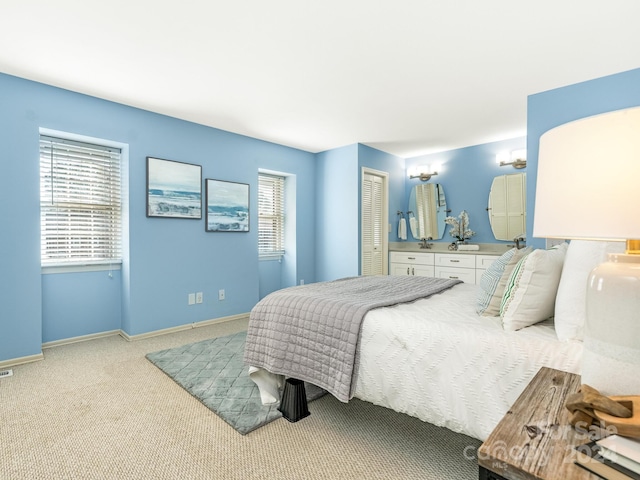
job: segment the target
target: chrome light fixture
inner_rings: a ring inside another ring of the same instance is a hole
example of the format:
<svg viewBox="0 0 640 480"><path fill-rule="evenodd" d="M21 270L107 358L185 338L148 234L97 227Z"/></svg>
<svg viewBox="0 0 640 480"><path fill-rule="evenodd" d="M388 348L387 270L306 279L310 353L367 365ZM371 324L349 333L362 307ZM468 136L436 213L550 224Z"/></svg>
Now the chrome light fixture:
<svg viewBox="0 0 640 480"><path fill-rule="evenodd" d="M526 157L526 152L525 148L520 150L515 150L511 152L503 152L499 153L496 157L496 162L501 166L512 166L517 169L521 169L525 168L527 164Z"/></svg>
<svg viewBox="0 0 640 480"><path fill-rule="evenodd" d="M437 165L433 167L422 165L408 169L409 177L410 179L419 178L420 180L425 182L430 180L434 176L438 175L438 171L439 167Z"/></svg>

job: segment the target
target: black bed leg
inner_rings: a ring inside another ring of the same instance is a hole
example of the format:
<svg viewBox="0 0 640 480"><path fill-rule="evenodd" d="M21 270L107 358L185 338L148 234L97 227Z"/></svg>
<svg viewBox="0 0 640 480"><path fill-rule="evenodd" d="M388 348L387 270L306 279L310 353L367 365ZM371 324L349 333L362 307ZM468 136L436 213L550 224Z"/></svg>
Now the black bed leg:
<svg viewBox="0 0 640 480"><path fill-rule="evenodd" d="M286 380L282 397L278 410L282 413L284 418L291 422L296 422L310 415L307 400L304 382L301 380L290 378Z"/></svg>

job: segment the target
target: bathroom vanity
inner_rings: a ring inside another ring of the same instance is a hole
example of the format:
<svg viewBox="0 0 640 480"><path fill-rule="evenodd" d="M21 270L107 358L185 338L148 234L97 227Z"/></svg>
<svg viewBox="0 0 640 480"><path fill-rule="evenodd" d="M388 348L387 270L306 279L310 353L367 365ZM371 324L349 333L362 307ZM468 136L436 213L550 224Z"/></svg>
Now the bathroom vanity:
<svg viewBox="0 0 640 480"><path fill-rule="evenodd" d="M496 258L513 246L499 244L490 244L480 245L480 250L470 251L450 251L446 249L448 244L441 243L432 245L431 249L420 249L417 244L400 243L390 246L389 267L389 275L430 276L441 278L459 279L467 283L478 284L483 273Z"/></svg>

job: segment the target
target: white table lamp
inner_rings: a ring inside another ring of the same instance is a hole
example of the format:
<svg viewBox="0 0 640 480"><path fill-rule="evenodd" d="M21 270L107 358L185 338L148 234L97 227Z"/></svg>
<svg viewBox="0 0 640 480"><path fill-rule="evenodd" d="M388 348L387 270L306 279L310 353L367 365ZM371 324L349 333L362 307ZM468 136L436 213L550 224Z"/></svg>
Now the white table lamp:
<svg viewBox="0 0 640 480"><path fill-rule="evenodd" d="M627 241L627 254L609 254L608 261L595 268L590 275L587 288L586 313L582 382L595 388L605 395L640 395L640 240L640 186L640 107L606 113L574 121L549 130L540 139L533 236L537 237L615 241Z"/></svg>

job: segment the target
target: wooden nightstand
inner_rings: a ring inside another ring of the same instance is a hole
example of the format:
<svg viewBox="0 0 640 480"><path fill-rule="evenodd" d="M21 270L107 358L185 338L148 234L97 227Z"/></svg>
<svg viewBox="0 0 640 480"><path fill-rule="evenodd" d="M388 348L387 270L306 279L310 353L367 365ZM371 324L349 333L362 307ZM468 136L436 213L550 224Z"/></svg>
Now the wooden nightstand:
<svg viewBox="0 0 640 480"><path fill-rule="evenodd" d="M573 447L587 443L591 440L587 432L579 433L569 423L570 413L564 406L567 395L576 392L580 386L580 376L548 368L542 367L478 451L479 475L481 480L503 479L514 480L546 479L579 480L597 480L599 477L574 464L575 454Z"/></svg>

